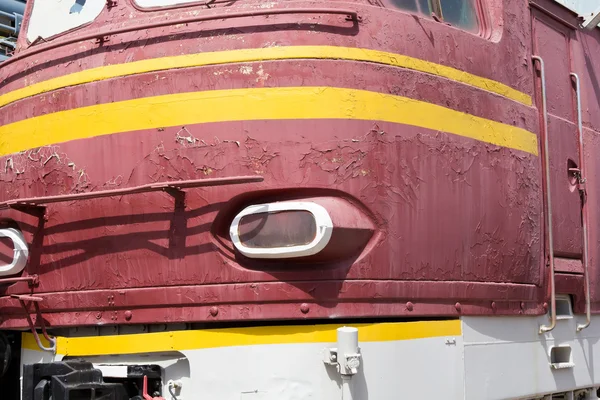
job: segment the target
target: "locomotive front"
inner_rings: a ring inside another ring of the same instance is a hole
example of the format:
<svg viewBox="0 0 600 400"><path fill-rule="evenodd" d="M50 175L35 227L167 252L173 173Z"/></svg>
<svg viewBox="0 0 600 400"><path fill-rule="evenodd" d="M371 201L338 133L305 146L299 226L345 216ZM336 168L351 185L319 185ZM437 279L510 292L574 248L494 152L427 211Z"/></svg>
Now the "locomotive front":
<svg viewBox="0 0 600 400"><path fill-rule="evenodd" d="M536 349L554 344L540 339L537 326L547 324L549 274L544 255L545 230L539 110L532 105L536 78L531 58L529 5L519 1L417 0L294 1L216 0L30 0L26 7L15 54L0 65L0 234L6 247L2 253L0 315L5 362L2 392L25 399L277 399L508 398L571 389L570 383L556 383L552 368L531 372L546 355ZM600 375L581 363L574 370L588 377L574 386L589 389L600 383ZM507 386L501 374L510 374L512 362L530 371L511 378L515 386ZM574 304L576 312L584 312L585 295ZM581 333L595 338L598 325Z"/></svg>

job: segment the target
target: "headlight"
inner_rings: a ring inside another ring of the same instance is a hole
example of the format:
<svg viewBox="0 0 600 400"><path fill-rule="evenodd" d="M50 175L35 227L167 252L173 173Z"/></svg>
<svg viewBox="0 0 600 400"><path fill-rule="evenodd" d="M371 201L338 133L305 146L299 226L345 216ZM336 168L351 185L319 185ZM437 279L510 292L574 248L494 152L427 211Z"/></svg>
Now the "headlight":
<svg viewBox="0 0 600 400"><path fill-rule="evenodd" d="M332 220L325 208L318 204L311 202L283 201L249 206L236 215L230 227L230 236L234 245L239 252L250 258L290 258L310 256L316 254L326 247L331 237L333 226Z"/></svg>

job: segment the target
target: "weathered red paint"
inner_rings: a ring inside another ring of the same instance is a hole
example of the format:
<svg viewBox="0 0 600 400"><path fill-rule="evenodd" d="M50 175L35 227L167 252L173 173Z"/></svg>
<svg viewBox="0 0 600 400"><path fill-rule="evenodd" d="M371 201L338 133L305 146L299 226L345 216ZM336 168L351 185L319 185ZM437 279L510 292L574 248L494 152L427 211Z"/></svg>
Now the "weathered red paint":
<svg viewBox="0 0 600 400"><path fill-rule="evenodd" d="M547 268L544 264L541 165L540 157L426 129L375 121L305 120L228 122L185 126L194 141L177 140L180 127L124 133L58 144L0 159L0 165L12 165L0 171L0 201L137 186L155 182L261 174L265 182L244 186L186 190L185 203L160 192L49 205L43 214L2 211L2 218L16 220L33 250L25 275L38 274L40 284L31 289L25 281L10 285L0 299L0 328L27 328L26 317L12 294L32 293L45 299L39 304L45 321L53 326L355 317L399 317L526 314L542 314L547 297ZM537 79L529 57L537 49L527 2L506 0L489 5L489 40L430 20L374 5L375 1L328 1L328 7L355 9L362 18L359 24L334 15L285 15L231 19L138 30L165 19L163 11L142 12L123 0L85 28L61 35L57 41L123 29L104 43L87 40L24 57L0 68L0 93L83 69L169 55L280 45L333 45L370 48L404 54L453 67L501 82L537 98ZM180 92L251 87L322 86L356 88L411 97L540 133L537 109L456 82L409 70L349 61L297 60L251 63L268 74L268 79L242 73L239 65L201 67L137 75L71 87L25 99L0 108L0 125L81 106ZM250 261L234 253L226 231L234 214L253 200L333 196L358 210L374 228L367 241L338 259L309 264ZM581 252L575 193L568 189L566 156L578 160L572 97L567 84L551 98L554 189L558 256L566 257L569 273L556 274L558 292L574 295L576 312L584 311L583 277L571 260ZM600 310L598 283L600 257L598 175L600 116L600 32L572 33L570 64L582 79L586 159L589 198L592 293L594 311ZM567 21L575 18L547 1L538 0L539 4ZM171 9L169 18L188 18L199 6ZM322 2L296 2L293 7L322 8ZM256 7L260 2L247 0L228 7ZM548 65L563 55L550 52ZM27 53L25 37L20 38L21 52Z"/></svg>

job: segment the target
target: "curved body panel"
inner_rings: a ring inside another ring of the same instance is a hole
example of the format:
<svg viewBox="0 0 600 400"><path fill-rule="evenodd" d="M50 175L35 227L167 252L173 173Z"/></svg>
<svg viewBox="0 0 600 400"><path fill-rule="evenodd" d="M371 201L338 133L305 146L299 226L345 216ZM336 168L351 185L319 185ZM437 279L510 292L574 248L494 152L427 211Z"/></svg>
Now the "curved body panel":
<svg viewBox="0 0 600 400"><path fill-rule="evenodd" d="M29 272L41 277L36 293L46 293L40 306L52 325L98 322L97 318L71 312L82 299L101 313L100 322L122 321L125 308L132 309L135 322L150 323L152 299L160 293L166 318L188 319L171 308L185 306L194 320L205 319L206 296L220 299L214 305L223 309L215 319L280 318L290 312L299 317L386 315L454 315L498 312L538 314L543 311L541 195L536 113L531 105L531 80L526 78L529 67L506 61L526 56L513 53L518 31L496 42L390 9L364 3L332 3L331 8L356 10L360 19L319 12L314 3L293 3L296 9L315 10L316 15L296 13L227 19L244 8L242 4L212 9L182 8L169 12L170 18L187 18L202 12L220 19L142 31L133 28L154 23L157 12L142 12L123 2L100 15L85 32L132 29L98 45L90 41L66 44L53 50L27 56L28 48L3 68L2 127L6 190L4 200L121 188L155 182L256 174L265 177L260 184L189 190L183 200L156 193L47 205L44 218L17 210L7 212L34 242ZM250 261L236 253L228 237L229 224L242 205L268 198L302 197L334 196L356 206L373 226L369 242L344 250L336 259L312 265ZM474 46L518 69L511 73L486 56L467 64L462 56ZM439 40L466 43L450 53L435 50L449 46L427 38L450 29L453 36L440 36ZM5 327L24 326L17 307L15 315L1 322ZM106 297L115 296L115 312L103 312ZM410 28L402 36L388 27L400 23ZM293 7L284 3L267 7L266 12ZM53 40L68 43L76 31ZM10 293L26 290L26 284L12 286ZM311 312L300 313L301 303L310 304ZM255 294L264 287L270 299ZM233 287L248 288L247 296ZM406 309L407 301L416 304L413 310ZM268 312L260 304L273 303Z"/></svg>
<svg viewBox="0 0 600 400"><path fill-rule="evenodd" d="M22 234L28 257L22 272L0 279L0 330L0 344L18 346L20 360L0 376L21 376L23 400L43 392L61 400L82 386L115 399L156 398L282 399L493 398L592 398L600 382L595 361L599 308L597 134L600 130L600 32L582 30L576 15L550 0L512 1L405 0L305 1L79 1L28 1L16 53L0 66L0 175L0 229ZM0 238L0 265L16 259L16 248ZM72 384L72 376L89 377ZM39 22L51 17L53 26ZM234 375L229 385L221 378Z"/></svg>

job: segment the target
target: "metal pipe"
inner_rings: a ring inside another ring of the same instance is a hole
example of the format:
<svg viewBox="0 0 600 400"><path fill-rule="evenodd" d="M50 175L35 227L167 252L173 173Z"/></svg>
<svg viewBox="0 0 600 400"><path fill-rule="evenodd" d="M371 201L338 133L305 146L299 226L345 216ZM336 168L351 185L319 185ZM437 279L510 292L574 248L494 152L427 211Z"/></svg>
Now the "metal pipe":
<svg viewBox="0 0 600 400"><path fill-rule="evenodd" d="M4 66L33 55L67 45L94 39L102 40L104 38L114 35L142 30L158 28L176 25L194 23L214 20L261 16L292 14L322 14L345 15L355 22L359 20L358 12L354 10L333 8L283 8L279 9L264 9L229 13L229 12L206 15L205 14L181 19L172 19L116 29L112 29L95 33L73 37L62 41L53 41L45 45L31 47L27 50L12 57L1 65Z"/></svg>
<svg viewBox="0 0 600 400"><path fill-rule="evenodd" d="M581 331L589 326L591 322L591 304L590 293L589 270L589 262L587 226L588 221L587 198L587 194L584 187L582 191L582 224L583 246L583 259L586 305L586 323L577 325L577 332ZM579 176L580 184L585 184L585 177L583 139L583 128L581 110L581 102L580 79L576 73L570 73L570 76L575 79L576 87L576 95L577 109L579 144L580 178Z"/></svg>
<svg viewBox="0 0 600 400"><path fill-rule="evenodd" d="M30 283L30 285L34 285L38 283L39 279L38 275L32 275L30 276L22 277L4 278L0 279L0 285L9 284L25 281Z"/></svg>
<svg viewBox="0 0 600 400"><path fill-rule="evenodd" d="M4 16L11 19L12 20L16 20L17 16L18 16L22 17L23 16L17 13L10 13L3 11L0 8L0 15Z"/></svg>
<svg viewBox="0 0 600 400"><path fill-rule="evenodd" d="M1 10L8 13L16 13L22 15L24 14L26 4L22 1L16 0L0 0L0 10Z"/></svg>
<svg viewBox="0 0 600 400"><path fill-rule="evenodd" d="M12 35L14 34L15 36L18 32L18 26L13 27L8 25L2 24L0 24L0 32L3 32Z"/></svg>
<svg viewBox="0 0 600 400"><path fill-rule="evenodd" d="M352 380L352 376L342 375L342 400L353 400L353 392L351 386Z"/></svg>
<svg viewBox="0 0 600 400"><path fill-rule="evenodd" d="M552 209L550 183L549 141L548 134L548 119L546 93L546 88L544 62L540 56L532 56L532 60L540 62L542 95L542 104L544 125L543 129L544 139L544 161L543 165L546 190L546 228L548 245L547 246L549 266L550 266L550 281L551 323L549 326L545 325L541 325L539 329L539 334L551 331L555 328L557 319L556 312L556 296L554 262L553 245Z"/></svg>
<svg viewBox="0 0 600 400"><path fill-rule="evenodd" d="M26 318L31 331L38 346L43 351L50 352L54 354L56 350L56 339L49 336L45 328L45 325L37 302L44 300L42 298L25 295L11 295L11 297L18 300L26 315ZM24 301L31 301L34 305L36 316L36 322L39 321L41 326L43 336L49 343L51 347L45 347L42 343L35 326L32 320L27 306Z"/></svg>
<svg viewBox="0 0 600 400"><path fill-rule="evenodd" d="M187 188L220 186L237 184L261 182L265 179L261 176L239 176L235 177L215 178L165 182L161 183L149 184L128 188L62 195L52 196L17 199L10 200L0 203L0 210L18 207L37 206L47 204L69 201L83 200L143 193L164 190L177 190Z"/></svg>
<svg viewBox="0 0 600 400"><path fill-rule="evenodd" d="M5 39L0 39L0 45L3 45L9 47L14 50L16 46L16 43Z"/></svg>

